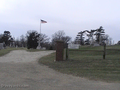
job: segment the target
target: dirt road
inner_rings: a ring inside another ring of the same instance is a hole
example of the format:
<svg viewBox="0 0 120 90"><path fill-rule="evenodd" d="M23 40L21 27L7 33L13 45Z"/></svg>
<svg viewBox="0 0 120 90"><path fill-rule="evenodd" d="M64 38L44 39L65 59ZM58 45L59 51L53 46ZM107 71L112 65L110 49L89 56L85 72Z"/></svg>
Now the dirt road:
<svg viewBox="0 0 120 90"><path fill-rule="evenodd" d="M108 83L97 81L93 81L78 77L77 77L70 75L63 74L55 71L51 69L46 66L38 64L38 62L37 60L41 57L49 54L53 52L54 51L49 51L33 52L29 52L22 50L15 50L4 56L0 57L0 90L120 90L120 83Z"/></svg>

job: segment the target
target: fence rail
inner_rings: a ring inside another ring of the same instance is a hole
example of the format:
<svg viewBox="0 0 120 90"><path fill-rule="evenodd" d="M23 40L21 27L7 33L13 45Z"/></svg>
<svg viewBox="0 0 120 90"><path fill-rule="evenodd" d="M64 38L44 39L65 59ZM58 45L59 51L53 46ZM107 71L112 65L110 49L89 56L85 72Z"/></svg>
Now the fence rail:
<svg viewBox="0 0 120 90"><path fill-rule="evenodd" d="M105 58L109 59L113 59L109 57L116 57L114 58L119 59L119 57L118 57L120 53L120 48L116 49L118 48L114 47L110 46L112 47L106 47L106 45L104 45L102 49L102 47L98 48L95 47L94 49L94 47L85 49L86 48L74 49L70 49L66 48L66 55L65 55L67 60L68 59L75 57L73 56L78 57L80 58L84 56L84 58L88 58L89 59L88 57L94 57L92 58L96 57L94 58L99 57L102 59L107 59Z"/></svg>
<svg viewBox="0 0 120 90"><path fill-rule="evenodd" d="M88 51L97 52L95 51L99 52L103 52L103 50L82 50L78 49L78 50L73 49L69 49L69 51Z"/></svg>

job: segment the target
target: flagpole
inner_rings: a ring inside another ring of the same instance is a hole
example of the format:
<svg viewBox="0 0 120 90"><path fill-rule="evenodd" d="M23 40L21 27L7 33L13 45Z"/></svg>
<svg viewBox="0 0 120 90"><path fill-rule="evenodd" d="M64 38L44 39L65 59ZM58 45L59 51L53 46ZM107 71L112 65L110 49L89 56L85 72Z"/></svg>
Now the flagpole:
<svg viewBox="0 0 120 90"><path fill-rule="evenodd" d="M40 20L40 32L39 41L37 49L40 49L41 48L40 44L40 40L41 32L41 25L42 23L46 23L48 22L41 19Z"/></svg>
<svg viewBox="0 0 120 90"><path fill-rule="evenodd" d="M40 36L41 38L41 18L40 20ZM40 43L40 37L39 39L39 46L41 49Z"/></svg>
<svg viewBox="0 0 120 90"><path fill-rule="evenodd" d="M39 38L37 49L40 49L41 48L40 43L40 35ZM41 36L41 18L40 20L40 32L39 32Z"/></svg>

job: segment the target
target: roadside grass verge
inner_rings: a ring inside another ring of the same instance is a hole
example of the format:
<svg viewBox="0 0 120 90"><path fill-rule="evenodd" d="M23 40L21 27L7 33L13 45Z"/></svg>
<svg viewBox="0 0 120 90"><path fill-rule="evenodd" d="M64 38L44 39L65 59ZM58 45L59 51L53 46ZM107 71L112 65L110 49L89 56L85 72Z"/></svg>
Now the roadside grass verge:
<svg viewBox="0 0 120 90"><path fill-rule="evenodd" d="M40 59L38 63L46 65L53 69L62 73L69 74L76 76L87 78L91 80L98 80L108 82L119 82L120 84L120 51L118 50L114 50L115 49L113 48L120 49L120 46L113 46L109 47L106 48L108 48L107 53L106 60L102 59L103 52L90 51L93 50L101 50L102 47L90 47L94 49L89 50L91 49L87 47L88 48L86 52L86 47L81 48L85 50L80 51L81 49L77 51L73 50L69 50L69 60L64 61L54 62L55 58L55 53L53 53ZM110 49L114 49L112 50L108 50Z"/></svg>
<svg viewBox="0 0 120 90"><path fill-rule="evenodd" d="M0 56L2 56L9 53L10 51L17 50L26 50L26 48L16 48L8 47L5 49L1 49L0 52Z"/></svg>
<svg viewBox="0 0 120 90"><path fill-rule="evenodd" d="M48 51L50 50L38 49L25 49L29 52L33 52L44 51Z"/></svg>
<svg viewBox="0 0 120 90"><path fill-rule="evenodd" d="M43 50L33 49L21 48L23 47L19 48L21 47L18 48L12 47L8 47L5 49L1 49L0 52L0 56L2 56L9 53L10 51L17 50L25 50L29 52L35 52L42 51L46 51L48 50Z"/></svg>

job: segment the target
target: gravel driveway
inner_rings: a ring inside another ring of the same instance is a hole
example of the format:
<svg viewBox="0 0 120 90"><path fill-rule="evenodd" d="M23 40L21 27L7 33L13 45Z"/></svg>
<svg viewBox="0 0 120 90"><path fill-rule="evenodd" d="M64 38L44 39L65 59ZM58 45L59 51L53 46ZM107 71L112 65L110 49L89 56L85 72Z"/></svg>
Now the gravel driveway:
<svg viewBox="0 0 120 90"><path fill-rule="evenodd" d="M29 52L22 50L14 50L16 51L12 51L8 54L4 56L0 57L0 90L120 90L120 83L107 83L99 81L93 81L83 78L77 77L70 75L60 73L55 71L51 69L46 66L38 64L37 60L41 57L49 54L55 51L47 51L33 52Z"/></svg>

